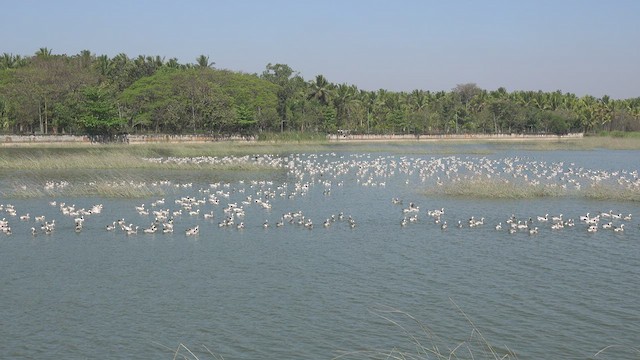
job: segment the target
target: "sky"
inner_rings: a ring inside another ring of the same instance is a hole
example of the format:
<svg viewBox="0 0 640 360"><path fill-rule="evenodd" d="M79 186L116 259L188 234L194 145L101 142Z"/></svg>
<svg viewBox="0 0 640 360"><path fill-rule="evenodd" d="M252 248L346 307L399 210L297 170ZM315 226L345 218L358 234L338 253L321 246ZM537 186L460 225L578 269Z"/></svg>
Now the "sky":
<svg viewBox="0 0 640 360"><path fill-rule="evenodd" d="M47 47L55 54L74 55L85 49L95 54L113 56L123 53L132 58L142 55L176 58L182 63L194 63L199 55L208 55L215 67L248 73L262 73L268 63L286 64L308 81L321 74L334 84L346 83L365 90L411 91L415 89L448 92L459 84L474 83L483 89L492 90L503 87L510 91L525 90L560 91L578 95L609 96L615 99L640 98L640 0L433 0L179 0L0 0L0 54L33 55L39 48Z"/></svg>

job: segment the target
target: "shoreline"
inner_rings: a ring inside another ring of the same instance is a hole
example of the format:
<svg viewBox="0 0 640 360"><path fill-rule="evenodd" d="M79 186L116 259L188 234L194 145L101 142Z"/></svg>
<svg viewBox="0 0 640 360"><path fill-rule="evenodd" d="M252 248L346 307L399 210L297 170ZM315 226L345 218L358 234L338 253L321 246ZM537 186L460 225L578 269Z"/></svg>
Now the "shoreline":
<svg viewBox="0 0 640 360"><path fill-rule="evenodd" d="M560 135L496 134L491 135L481 134L457 134L435 135L328 135L325 140L329 143L356 143L413 142L444 142L501 141L511 142L572 140L585 138L583 133L572 133L574 134ZM217 143L223 142L248 143L279 143L271 140L260 141L254 138L230 137L221 138L217 137L200 135L128 135L128 144L140 144L169 143L173 144L186 143L206 143L210 142ZM87 136L63 135L5 135L0 137L0 147L29 145L76 144L93 144Z"/></svg>

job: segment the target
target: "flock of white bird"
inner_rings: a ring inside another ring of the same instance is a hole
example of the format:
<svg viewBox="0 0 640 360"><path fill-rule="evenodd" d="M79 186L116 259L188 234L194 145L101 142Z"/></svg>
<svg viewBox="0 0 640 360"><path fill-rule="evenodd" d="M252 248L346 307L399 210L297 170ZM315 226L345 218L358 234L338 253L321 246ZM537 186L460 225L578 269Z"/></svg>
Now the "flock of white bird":
<svg viewBox="0 0 640 360"><path fill-rule="evenodd" d="M216 222L219 228L245 229L246 211L249 207L264 211L264 220L259 222L262 228L280 228L290 224L311 230L317 224L300 209L273 209L273 199L294 199L306 195L314 189L320 189L323 195L330 196L332 191L348 182L370 188L382 188L393 182L411 186L436 187L464 180L495 178L532 186L542 186L562 189L568 191L586 191L590 186L601 185L627 191L640 191L640 180L637 170L604 171L587 169L573 164L540 162L518 157L509 157L500 159L460 157L455 156L430 158L388 155L358 154L315 153L284 156L258 155L234 157L154 158L145 161L176 164L251 165L286 170L286 181L279 183L267 180L238 181L234 183L216 182L200 187L196 194L184 196L179 193L193 190L193 183L175 183L167 180L144 182L143 186L156 186L174 190L175 198L170 201L161 198L135 206L136 221L127 221L122 217L101 225L106 231L121 232L128 235L147 234L173 234L175 223L185 224L180 231L188 237L200 235L200 221ZM491 225L497 230L511 233L522 232L534 235L546 226L553 231L580 226L592 233L601 230L623 233L632 220L632 214L625 215L611 210L578 215L578 221L560 214L553 216L541 214L519 218L513 215ZM422 211L414 198L404 208L402 199L395 197L391 203L402 207L400 222L402 227L418 222L431 221L442 229L486 226L484 217L447 221L447 215L444 208ZM49 220L43 215L32 216L27 212L19 214L13 204L0 204L0 211L8 216L0 220L0 233L12 234L11 221L32 222L31 232L33 236L55 233L56 219ZM49 204L64 216L58 221L68 221L78 233L84 231L86 219L102 213L103 204L83 208L52 200ZM356 228L356 219L339 210L317 222L326 228L342 222L351 228ZM68 182L49 181L43 185L48 190L61 186L68 186ZM365 218L369 214L358 214L358 218ZM139 225L145 218L147 225ZM415 198L423 196L416 191ZM273 212L281 214L274 218Z"/></svg>

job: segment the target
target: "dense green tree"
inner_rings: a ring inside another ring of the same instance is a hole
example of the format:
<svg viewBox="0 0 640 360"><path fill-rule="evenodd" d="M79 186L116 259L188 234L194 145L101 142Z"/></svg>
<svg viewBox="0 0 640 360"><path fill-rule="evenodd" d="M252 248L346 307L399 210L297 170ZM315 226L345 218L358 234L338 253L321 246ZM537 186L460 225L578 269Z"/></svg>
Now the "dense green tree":
<svg viewBox="0 0 640 360"><path fill-rule="evenodd" d="M115 135L123 131L127 120L119 118L117 109L107 91L99 87L93 86L83 88L82 92L83 96L82 104L79 110L80 115L79 119L86 133L96 138L100 141L111 141Z"/></svg>

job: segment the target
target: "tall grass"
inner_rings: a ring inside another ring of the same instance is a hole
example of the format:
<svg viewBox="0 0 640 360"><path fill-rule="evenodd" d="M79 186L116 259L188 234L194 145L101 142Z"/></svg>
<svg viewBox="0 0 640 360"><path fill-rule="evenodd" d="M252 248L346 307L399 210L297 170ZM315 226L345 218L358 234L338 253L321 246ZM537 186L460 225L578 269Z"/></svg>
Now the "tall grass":
<svg viewBox="0 0 640 360"><path fill-rule="evenodd" d="M22 183L15 183L4 189L0 193L3 197L12 198L23 198L88 197L121 198L146 198L156 196L161 196L166 193L166 189L159 186L152 186L147 183L129 179L112 179L98 181L75 183L71 183L64 187L48 188L32 184L26 185Z"/></svg>
<svg viewBox="0 0 640 360"><path fill-rule="evenodd" d="M528 199L550 197L560 197L564 196L581 197L589 199L626 202L627 201L636 202L640 201L640 187L624 187L611 184L594 184L586 186L580 189L568 190L557 184L543 184L533 185L523 182L509 181L499 178L463 178L438 186L429 187L424 192L429 195L443 195L462 198L485 199Z"/></svg>
<svg viewBox="0 0 640 360"><path fill-rule="evenodd" d="M543 197L554 197L566 194L563 188L557 186L533 185L517 182L508 181L504 179L494 178L470 178L457 180L440 186L432 187L426 190L426 194L437 195L444 195L456 197L487 199L527 199Z"/></svg>
<svg viewBox="0 0 640 360"><path fill-rule="evenodd" d="M585 197L589 199L598 200L628 201L633 201L637 202L640 201L640 188L636 187L622 187L599 184L594 184L584 190Z"/></svg>
<svg viewBox="0 0 640 360"><path fill-rule="evenodd" d="M94 146L82 145L46 147L24 147L8 148L0 150L0 169L21 170L35 170L103 169L180 169L199 168L233 170L253 170L262 169L266 167L253 163L243 163L239 162L223 164L219 163L191 162L180 163L172 162L153 162L147 161L148 158L171 157L185 157L214 156L228 155L234 152L232 147L224 147L220 145L209 147L198 144L172 144L166 145L155 144L151 145L129 146L108 145ZM236 151L236 154L251 154L255 152L255 148L242 147L242 151ZM260 151L261 154L269 151Z"/></svg>
<svg viewBox="0 0 640 360"><path fill-rule="evenodd" d="M299 143L328 143L327 139L326 134L319 133L305 132L286 132L274 133L270 132L268 133L260 133L257 138L259 142L272 142Z"/></svg>

